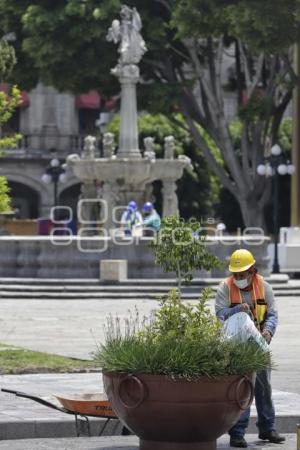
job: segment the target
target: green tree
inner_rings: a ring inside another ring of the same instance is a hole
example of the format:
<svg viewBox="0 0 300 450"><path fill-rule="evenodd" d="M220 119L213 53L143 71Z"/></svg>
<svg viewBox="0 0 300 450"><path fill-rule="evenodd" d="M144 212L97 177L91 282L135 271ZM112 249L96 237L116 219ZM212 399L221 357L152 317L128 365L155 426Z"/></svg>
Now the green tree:
<svg viewBox="0 0 300 450"><path fill-rule="evenodd" d="M9 211L11 208L10 204L9 189L7 182L7 180L5 177L1 176L0 179L0 213Z"/></svg>
<svg viewBox="0 0 300 450"><path fill-rule="evenodd" d="M154 252L155 258L155 262L162 267L165 272L175 272L178 284L179 296L181 292L182 281L189 283L193 278L193 271L202 269L209 270L216 267L220 267L222 264L219 259L206 250L205 243L206 239L201 227L201 223L193 220L189 221L173 216L162 218L161 228L156 239L150 245Z"/></svg>
<svg viewBox="0 0 300 450"><path fill-rule="evenodd" d="M226 188L221 188L219 198L215 205L215 213L225 223L229 232L233 232L244 226L243 219L240 213L238 204L236 200ZM279 182L280 186L279 191L279 222L281 227L285 227L290 225L290 202L291 176L287 175L285 176L279 176ZM278 135L278 143L282 149L284 155L287 161L291 160L292 140L292 118L285 118L280 125ZM266 213L266 229L268 233L273 233L273 203L271 197L266 205L265 211ZM239 149L241 139L242 125L240 121L236 120L232 123L232 131L235 137L236 145Z"/></svg>
<svg viewBox="0 0 300 450"><path fill-rule="evenodd" d="M18 139L20 138L19 133L8 137L2 135L2 127L11 117L15 109L20 102L20 92L16 86L13 86L9 94L0 91L0 150L6 148L15 147ZM0 41L0 82L4 81L11 72L16 62L15 53L13 48L3 37ZM10 210L10 204L9 189L6 177L0 176L0 212L5 212Z"/></svg>
<svg viewBox="0 0 300 450"><path fill-rule="evenodd" d="M12 148L16 147L17 143L21 136L18 132L13 135L7 136L3 135L2 130L3 125L11 118L15 110L20 103L21 97L20 90L15 86L13 86L8 93L0 91L0 149Z"/></svg>
<svg viewBox="0 0 300 450"><path fill-rule="evenodd" d="M206 160L225 188L234 196L240 207L245 225L250 226L264 226L264 208L270 196L270 181L256 175L256 169L268 147L267 142L276 143L279 125L291 96L294 85L299 81L292 68L290 47L299 40L300 31L299 22L300 0L217 0L172 0L138 1L128 0L128 5L137 7L143 20L143 34L149 50L142 61L141 70L146 83L141 86L143 103L154 110L167 113L176 109L182 113L195 143L201 149ZM118 16L121 0L104 0L100 3L95 0L46 0L34 1L2 0L0 8L1 17L0 24L8 31L15 25L20 52L25 61L28 54L33 62L32 78L38 74L41 79L62 89L85 90L92 88L99 88L108 95L118 87L115 79L107 75L116 62L116 48L105 41L106 32L112 20ZM227 89L233 89L237 102L236 113L242 122L242 136L240 148L236 148L225 110L226 106L225 95ZM205 132L223 156L221 165L200 130ZM228 82L224 85L227 63L231 61Z"/></svg>

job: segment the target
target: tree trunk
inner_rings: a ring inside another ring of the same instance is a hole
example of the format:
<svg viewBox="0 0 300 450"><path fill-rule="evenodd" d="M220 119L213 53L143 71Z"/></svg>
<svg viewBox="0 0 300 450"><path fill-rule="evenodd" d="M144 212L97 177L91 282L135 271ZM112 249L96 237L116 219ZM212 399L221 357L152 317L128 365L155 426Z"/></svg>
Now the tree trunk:
<svg viewBox="0 0 300 450"><path fill-rule="evenodd" d="M264 231L266 229L264 213L264 208L261 207L258 202L255 198L248 199L244 199L240 197L236 197L240 206L243 219L245 227L251 227L260 228Z"/></svg>

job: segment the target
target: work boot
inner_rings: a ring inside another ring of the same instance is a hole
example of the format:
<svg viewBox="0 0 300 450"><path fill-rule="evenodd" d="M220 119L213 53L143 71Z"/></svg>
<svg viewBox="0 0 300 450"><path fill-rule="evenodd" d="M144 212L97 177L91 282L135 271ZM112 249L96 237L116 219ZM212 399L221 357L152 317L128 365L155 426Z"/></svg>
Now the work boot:
<svg viewBox="0 0 300 450"><path fill-rule="evenodd" d="M269 430L271 431L260 432L259 435L259 439L263 440L267 440L272 443L279 444L285 441L285 437L280 435L277 431L273 430Z"/></svg>
<svg viewBox="0 0 300 450"><path fill-rule="evenodd" d="M243 437L239 436L231 436L230 439L230 446L232 447L243 448L247 448L248 446L246 441Z"/></svg>

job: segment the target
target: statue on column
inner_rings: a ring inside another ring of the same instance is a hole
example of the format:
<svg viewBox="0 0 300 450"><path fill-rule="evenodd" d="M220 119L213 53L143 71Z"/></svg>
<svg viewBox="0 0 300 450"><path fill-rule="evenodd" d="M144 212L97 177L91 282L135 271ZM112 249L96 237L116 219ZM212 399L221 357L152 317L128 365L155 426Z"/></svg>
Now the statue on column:
<svg viewBox="0 0 300 450"><path fill-rule="evenodd" d="M81 155L83 159L94 159L95 157L95 153L96 145L95 147L96 142L96 138L93 136L89 136L86 136L84 140L84 145L82 155Z"/></svg>
<svg viewBox="0 0 300 450"><path fill-rule="evenodd" d="M115 149L114 134L109 132L105 132L107 133L104 133L103 138L102 145L103 143L103 154L104 158L109 158L113 157Z"/></svg>
<svg viewBox="0 0 300 450"><path fill-rule="evenodd" d="M155 161L156 157L155 148L154 138L152 137L145 137L143 140L145 148L144 154L144 158L149 160L151 161Z"/></svg>
<svg viewBox="0 0 300 450"><path fill-rule="evenodd" d="M142 24L140 16L136 9L123 5L120 12L121 24L119 20L115 19L108 31L107 40L116 43L120 42L119 48L118 50L120 54L119 62L120 66L134 64L138 64L144 54L147 50L145 42L140 33L142 26Z"/></svg>
<svg viewBox="0 0 300 450"><path fill-rule="evenodd" d="M164 138L164 158L167 159L174 159L175 147L175 140L174 136L171 135Z"/></svg>

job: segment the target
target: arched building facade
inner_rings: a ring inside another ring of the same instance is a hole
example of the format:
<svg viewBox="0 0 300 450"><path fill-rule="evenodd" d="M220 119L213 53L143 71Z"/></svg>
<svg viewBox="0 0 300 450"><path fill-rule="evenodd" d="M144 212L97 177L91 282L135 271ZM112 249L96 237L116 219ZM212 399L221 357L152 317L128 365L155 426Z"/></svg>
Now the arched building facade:
<svg viewBox="0 0 300 450"><path fill-rule="evenodd" d="M101 109L101 97L94 91L77 97L69 93L60 93L53 88L38 84L36 88L25 94L26 100L16 112L12 120L7 124L5 132L9 133L20 132L22 136L17 149L6 149L0 160L0 175L6 176L11 191L12 203L13 208L17 210L17 217L21 219L35 219L41 217L49 217L50 210L54 203L54 188L53 183L47 184L43 183L42 178L52 158L58 158L62 164L70 153L81 153L84 137L88 134L98 135L99 131L95 122L95 118L99 117ZM80 190L79 180L72 174L68 174L66 184L58 183L58 200L60 205L70 206L75 214ZM0 90L7 90L7 86L0 85Z"/></svg>

